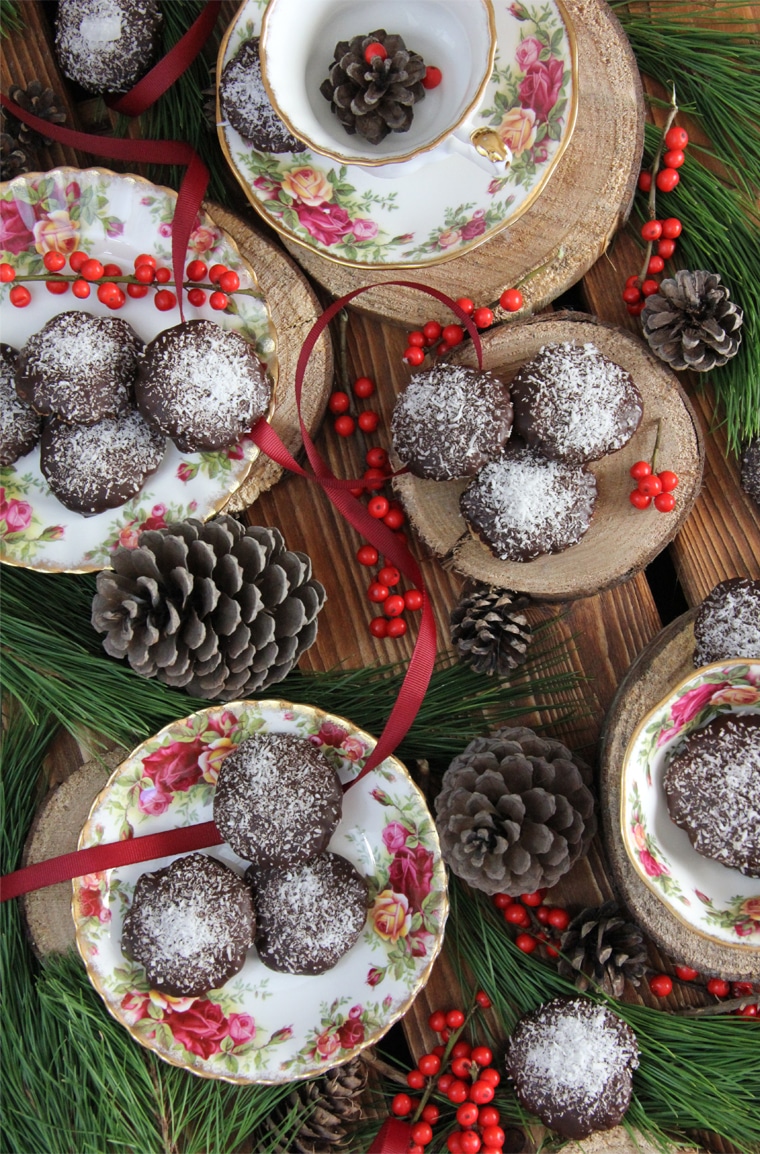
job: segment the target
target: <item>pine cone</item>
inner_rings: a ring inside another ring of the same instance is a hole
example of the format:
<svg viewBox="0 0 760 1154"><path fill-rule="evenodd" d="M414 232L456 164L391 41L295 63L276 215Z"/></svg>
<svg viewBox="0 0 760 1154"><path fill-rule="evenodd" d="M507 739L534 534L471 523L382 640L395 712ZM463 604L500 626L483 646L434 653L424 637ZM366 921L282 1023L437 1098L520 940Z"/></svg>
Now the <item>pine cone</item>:
<svg viewBox="0 0 760 1154"><path fill-rule="evenodd" d="M29 158L26 151L15 137L3 131L0 135L0 180L5 181L12 180L17 176L29 171Z"/></svg>
<svg viewBox="0 0 760 1154"><path fill-rule="evenodd" d="M315 1080L296 1083L287 1097L281 1100L267 1118L266 1126L270 1134L285 1135L286 1146L278 1142L271 1154L328 1154L346 1147L354 1137L354 1127L364 1116L361 1099L367 1083L368 1068L359 1056L342 1066L333 1068ZM305 1107L309 1114L296 1134L292 1135L288 1128L288 1117L294 1110L303 1111Z"/></svg>
<svg viewBox="0 0 760 1154"><path fill-rule="evenodd" d="M674 278L661 281L659 292L648 297L641 315L644 334L653 352L677 370L688 369L704 373L722 365L737 353L741 342L742 310L729 300L729 293L717 274L704 271L679 270Z"/></svg>
<svg viewBox="0 0 760 1154"><path fill-rule="evenodd" d="M127 659L135 672L184 689L193 696L228 701L261 691L282 680L317 636L317 616L325 601L324 587L311 577L311 561L305 553L288 551L277 528L245 527L232 517L220 516L204 524L192 519L170 525L166 529L142 531L136 549L118 548L112 558L113 570L99 572L92 610L92 627L107 634L102 645L110 656Z"/></svg>
<svg viewBox="0 0 760 1154"><path fill-rule="evenodd" d="M620 999L626 980L638 986L647 961L647 953L641 930L636 925L624 920L615 901L609 901L598 907L585 909L571 921L561 938L561 952L564 956L559 963L559 973L573 981L579 990L584 991L592 984L599 986L607 993Z"/></svg>
<svg viewBox="0 0 760 1154"><path fill-rule="evenodd" d="M412 124L414 103L424 98L425 90L421 82L425 74L425 64L420 55L407 49L402 37L379 29L366 36L356 36L350 42L342 41L337 44L329 77L320 85L320 92L331 104L331 108L350 135L358 134L373 144L378 144L391 132L406 132ZM363 51L374 42L381 43L388 53L385 59L376 56L367 64Z"/></svg>
<svg viewBox="0 0 760 1154"><path fill-rule="evenodd" d="M531 638L531 627L521 610L530 603L529 597L469 581L464 588L461 599L450 615L450 629L451 641L461 661L470 665L475 672L503 676L525 662Z"/></svg>
<svg viewBox="0 0 760 1154"><path fill-rule="evenodd" d="M60 98L49 88L44 88L40 80L33 80L25 90L17 85L11 85L9 92L9 98L24 110L53 124L62 124L66 121L67 115ZM41 135L21 121L11 116L19 143L23 147L44 145L49 146L53 140Z"/></svg>
<svg viewBox="0 0 760 1154"><path fill-rule="evenodd" d="M456 875L489 894L500 892L516 895L553 885L587 850L596 828L590 769L557 740L541 737L526 727L500 729L493 736L474 739L452 763L444 775L441 792L436 799L437 826L444 858Z"/></svg>

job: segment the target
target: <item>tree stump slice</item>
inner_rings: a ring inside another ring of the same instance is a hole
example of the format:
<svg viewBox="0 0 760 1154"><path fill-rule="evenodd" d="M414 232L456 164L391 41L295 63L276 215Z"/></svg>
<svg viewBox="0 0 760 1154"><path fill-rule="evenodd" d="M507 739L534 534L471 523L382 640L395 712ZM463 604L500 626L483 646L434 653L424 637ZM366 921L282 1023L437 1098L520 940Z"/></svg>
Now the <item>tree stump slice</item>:
<svg viewBox="0 0 760 1154"><path fill-rule="evenodd" d="M697 612L695 607L671 623L640 653L621 682L605 721L600 743L600 792L603 835L615 886L641 928L674 962L689 965L704 974L735 980L756 979L760 965L760 948L720 945L682 923L664 906L637 875L626 853L620 829L621 796L620 770L627 745L641 719L681 681L693 672L694 622Z"/></svg>
<svg viewBox="0 0 760 1154"><path fill-rule="evenodd" d="M215 204L205 204L205 210L233 238L243 256L251 265L268 303L277 332L278 378L275 409L271 424L291 453L296 456L302 446L295 393L295 370L303 342L322 310L316 295L298 267L276 243L261 234L238 216ZM302 416L309 433L314 434L322 419L333 382L333 353L329 331L318 338L305 372L302 399ZM255 463L250 476L232 496L225 507L226 512L241 511L251 505L261 493L268 491L282 476L283 468L262 454Z"/></svg>
<svg viewBox="0 0 760 1154"><path fill-rule="evenodd" d="M434 482L403 473L394 482L414 527L429 547L456 570L485 584L527 592L538 600L559 601L592 595L627 580L647 565L674 538L696 499L701 484L704 449L696 417L674 373L649 351L646 345L632 334L582 313L562 312L492 329L483 336L483 365L506 382L547 343L593 342L601 352L630 373L644 400L642 424L626 446L589 466L597 478L598 500L591 526L579 543L563 552L539 557L529 562L500 561L469 531L459 509L459 498L466 485L466 481ZM658 420L661 424L658 459L680 475L676 508L671 514L660 514L652 507L642 512L632 507L628 497L633 484L628 471L635 461L652 457ZM472 348L461 359L474 367L476 360Z"/></svg>
<svg viewBox="0 0 760 1154"><path fill-rule="evenodd" d="M630 211L641 162L645 116L643 93L637 65L624 31L604 0L569 0L566 5L576 35L578 55L578 112L574 132L556 170L535 203L505 231L455 259L417 268L347 267L286 236L284 244L303 268L337 297L368 283L379 283L379 287L362 296L355 307L413 327L433 317L451 319L445 309L410 289L384 288L382 283L395 280L421 280L455 298L465 295L483 304L497 300L503 290L521 282L526 311L538 311L581 278L605 250Z"/></svg>

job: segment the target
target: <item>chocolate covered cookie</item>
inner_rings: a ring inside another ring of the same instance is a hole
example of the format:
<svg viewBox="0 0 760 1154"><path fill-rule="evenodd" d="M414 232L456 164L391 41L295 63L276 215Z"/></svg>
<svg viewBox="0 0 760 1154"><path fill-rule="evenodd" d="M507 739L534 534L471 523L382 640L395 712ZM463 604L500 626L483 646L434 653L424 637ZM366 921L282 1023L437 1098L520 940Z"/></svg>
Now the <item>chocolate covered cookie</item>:
<svg viewBox="0 0 760 1154"><path fill-rule="evenodd" d="M524 562L542 555L560 552L577 543L589 528L593 514L597 492L595 476L586 468L548 459L525 447L514 444L496 460L486 465L470 483L461 495L460 506L465 521L495 556L503 560Z"/></svg>
<svg viewBox="0 0 760 1154"><path fill-rule="evenodd" d="M225 758L221 766L213 801L213 819L236 854L254 864L257 869L293 866L309 860L325 850L342 814L342 788L336 771L321 751L305 738L290 734L257 734L245 740Z"/></svg>
<svg viewBox="0 0 760 1154"><path fill-rule="evenodd" d="M605 356L591 343L582 344L563 343L545 346L534 359L522 367L511 383L515 431L531 447L550 457L575 465L596 460L623 447L639 426L643 410L642 398L629 373Z"/></svg>
<svg viewBox="0 0 760 1154"><path fill-rule="evenodd" d="M605 1006L580 997L570 999L556 998L519 1020L508 1043L506 1066L519 1100L526 1109L539 1117L544 1124L566 1138L581 1139L595 1131L610 1129L619 1123L628 1109L632 1092L632 1074L639 1061L635 1034L625 1022Z"/></svg>
<svg viewBox="0 0 760 1154"><path fill-rule="evenodd" d="M742 454L741 463L741 485L743 489L759 508L760 506L760 437L756 437L747 444Z"/></svg>
<svg viewBox="0 0 760 1154"><path fill-rule="evenodd" d="M158 0L59 0L55 46L61 68L65 75L92 93L125 93L148 71L158 55L161 17Z"/></svg>
<svg viewBox="0 0 760 1154"><path fill-rule="evenodd" d="M694 624L695 645L694 664L697 668L723 659L740 658L760 660L760 581L747 578L731 578L717 584L700 605Z"/></svg>
<svg viewBox="0 0 760 1154"><path fill-rule="evenodd" d="M122 941L123 952L144 967L151 988L175 997L196 997L222 986L241 969L254 938L255 919L249 886L229 868L215 859L201 853L175 859L168 867L141 876L135 888L131 906L124 919Z"/></svg>
<svg viewBox="0 0 760 1154"><path fill-rule="evenodd" d="M751 877L760 877L760 714L727 714L690 733L670 758L663 780L670 815L673 821L686 832L693 847L700 854Z"/></svg>
<svg viewBox="0 0 760 1154"><path fill-rule="evenodd" d="M473 476L484 464L497 456L506 443L511 431L513 411L508 386L488 373L455 365L441 364L426 372L413 375L397 401L392 415L391 430L394 451L415 476L442 481Z"/></svg>
<svg viewBox="0 0 760 1154"><path fill-rule="evenodd" d="M265 367L259 360L252 344L235 331L223 329L211 321L198 319L182 323L165 330L146 346L135 387L137 404L143 414L184 452L221 450L231 446L268 411L272 389Z"/></svg>
<svg viewBox="0 0 760 1154"><path fill-rule="evenodd" d="M93 425L69 424L57 418L50 418L44 425L40 443L40 467L56 497L66 507L87 516L122 505L139 492L148 476L157 470L164 456L165 438L148 424L137 410L130 410L121 416L104 418Z"/></svg>
<svg viewBox="0 0 760 1154"><path fill-rule="evenodd" d="M42 418L16 393L15 382L17 351L7 344L0 344L0 465L9 466L32 449L39 438Z"/></svg>
<svg viewBox="0 0 760 1154"><path fill-rule="evenodd" d="M224 67L220 85L221 116L259 151L274 153L305 151L306 145L292 134L272 106L262 79L258 36L243 43L237 53Z"/></svg>
<svg viewBox="0 0 760 1154"><path fill-rule="evenodd" d="M349 861L336 853L328 852L319 855L310 861L278 870L249 870L245 876L253 888L257 919L256 946L262 961L271 969L292 974L318 975L332 968L357 940L365 924L367 908L367 884Z"/></svg>
<svg viewBox="0 0 760 1154"><path fill-rule="evenodd" d="M143 345L130 325L121 318L93 316L83 312L70 311L56 315L38 332L31 336L19 353L16 374L16 389L20 397L42 415L57 415L66 421L85 425L118 415L129 408L131 388L136 374L138 357Z"/></svg>

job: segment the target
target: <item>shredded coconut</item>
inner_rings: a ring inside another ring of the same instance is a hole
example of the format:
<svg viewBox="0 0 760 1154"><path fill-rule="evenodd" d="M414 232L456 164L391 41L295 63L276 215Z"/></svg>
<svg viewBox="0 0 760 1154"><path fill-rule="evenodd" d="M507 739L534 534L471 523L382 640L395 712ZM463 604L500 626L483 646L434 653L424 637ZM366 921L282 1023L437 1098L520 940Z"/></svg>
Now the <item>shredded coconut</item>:
<svg viewBox="0 0 760 1154"><path fill-rule="evenodd" d="M696 646L693 664L697 667L725 659L743 658L760 660L760 581L741 578L732 578L717 585L701 605L695 623Z"/></svg>

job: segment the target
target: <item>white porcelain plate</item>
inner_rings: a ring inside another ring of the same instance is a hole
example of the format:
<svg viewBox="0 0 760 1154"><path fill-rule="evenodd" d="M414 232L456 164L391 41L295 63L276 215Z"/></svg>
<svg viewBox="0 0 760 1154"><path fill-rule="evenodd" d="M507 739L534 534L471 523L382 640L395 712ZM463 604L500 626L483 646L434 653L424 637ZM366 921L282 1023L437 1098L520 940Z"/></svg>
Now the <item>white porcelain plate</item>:
<svg viewBox="0 0 760 1154"><path fill-rule="evenodd" d="M89 976L111 1013L135 1039L167 1061L203 1076L238 1082L285 1082L311 1076L346 1061L379 1038L403 1015L427 979L442 942L448 906L445 873L435 827L422 796L399 760L389 757L344 794L342 818L328 848L350 859L369 884L369 910L363 935L333 969L315 978L270 971L251 948L242 970L224 986L201 997L175 999L149 989L143 968L123 956L120 943L123 918L140 874L169 865L171 858L81 877L73 882L73 911L77 943ZM238 742L256 732L288 732L317 744L334 764L344 784L356 776L376 742L346 720L306 706L264 701L233 703L204 710L169 725L134 751L116 770L94 804L79 840L79 848L211 820L213 792L221 761ZM224 844L207 852L242 874L248 866Z"/></svg>
<svg viewBox="0 0 760 1154"><path fill-rule="evenodd" d="M245 436L229 450L210 453L181 453L169 440L163 462L135 498L122 506L88 518L65 508L51 492L41 472L37 447L10 467L0 468L0 559L8 563L51 571L84 571L108 568L110 555L118 545L133 545L142 528L158 528L191 516L203 520L219 510L247 478L260 451ZM134 257L145 251L171 269L172 222L177 194L135 176L122 176L100 169L60 168L47 173L28 174L0 186L0 258L30 276L43 272L43 254L53 249L68 255L77 248L132 273ZM236 313L213 311L207 304L198 308L185 304L185 319L203 318L238 331L252 342L275 382L277 374L275 328L251 267L243 260L231 238L202 213L190 237L187 261L197 258L209 265L221 262L239 273L242 292L235 294ZM54 315L67 310L84 311L97 316L116 315L129 322L144 342L181 320L178 307L162 313L154 307L152 289L144 299L128 299L116 314L98 301L95 291L84 301L68 293L52 296L41 283L30 282L32 301L25 309L14 308L7 299L12 285L0 284L0 314L3 341L18 349Z"/></svg>
<svg viewBox="0 0 760 1154"><path fill-rule="evenodd" d="M475 127L493 127L512 150L514 161L506 173L490 173L460 154L429 158L415 167L376 168L337 164L313 152L262 154L221 119L217 100L218 131L225 155L254 207L283 235L336 262L359 267L419 267L436 264L472 250L514 222L536 198L555 169L573 131L577 106L577 69L574 34L562 0L532 3L519 0L493 0L497 41L494 71L474 119ZM220 47L217 78L245 40L259 35L265 0L245 0ZM435 64L435 5L431 0L430 45L408 44L430 64ZM324 47L326 77L334 44ZM435 89L425 99L435 100Z"/></svg>
<svg viewBox="0 0 760 1154"><path fill-rule="evenodd" d="M682 682L645 717L631 738L624 760L621 787L621 823L624 845L632 864L646 885L676 917L700 934L722 944L753 949L760 947L760 878L752 878L701 855L694 850L686 833L671 821L662 782L670 756L689 733L728 712L760 712L760 662L730 660L704 667Z"/></svg>

